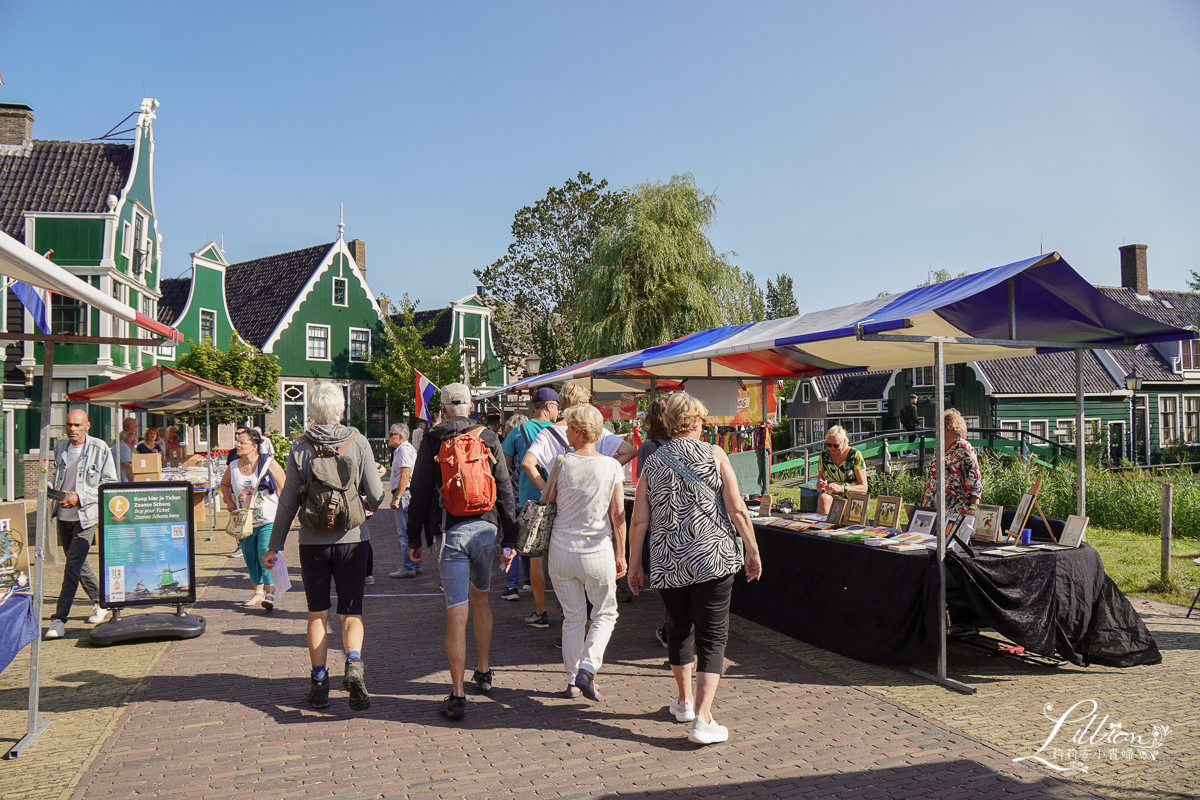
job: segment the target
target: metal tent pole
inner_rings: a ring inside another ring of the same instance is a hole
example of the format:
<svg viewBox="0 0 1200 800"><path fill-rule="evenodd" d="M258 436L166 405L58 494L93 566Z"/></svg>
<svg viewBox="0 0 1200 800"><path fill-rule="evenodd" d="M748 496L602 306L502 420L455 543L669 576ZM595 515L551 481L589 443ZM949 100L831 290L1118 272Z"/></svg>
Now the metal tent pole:
<svg viewBox="0 0 1200 800"><path fill-rule="evenodd" d="M936 553L938 577L938 642L937 673L933 674L911 667L913 673L941 684L961 693L972 694L976 692L976 687L947 677L947 622L945 561L946 545L946 520L945 489L946 483L944 402L945 375L944 342L934 341L934 371L935 417L934 424L936 435L935 461L937 476L935 491L937 549Z"/></svg>
<svg viewBox="0 0 1200 800"><path fill-rule="evenodd" d="M207 455L208 475L205 502L208 507L209 513L210 528L207 541L212 541L214 537L213 517L215 517L215 509L212 501L213 495L212 488L213 466L213 443L211 442L212 434L210 418L210 412L211 400L205 401L206 439L208 447Z"/></svg>
<svg viewBox="0 0 1200 800"><path fill-rule="evenodd" d="M31 652L28 703L27 732L6 754L6 759L15 759L45 731L51 722L50 718L39 718L40 690L40 665L44 585L44 558L46 549L54 549L56 537L52 539L50 535L51 520L47 503L47 465L50 447L50 427L53 369L55 344L49 341L44 344L43 375L37 505L35 530L36 540L33 552L34 561L32 590L33 603L32 612L37 625L38 636L31 644Z"/></svg>
<svg viewBox="0 0 1200 800"><path fill-rule="evenodd" d="M1076 384L1076 424L1077 434L1076 438L1077 456L1077 515L1086 516L1086 442L1085 419L1085 405L1083 381L1082 349L1075 348Z"/></svg>

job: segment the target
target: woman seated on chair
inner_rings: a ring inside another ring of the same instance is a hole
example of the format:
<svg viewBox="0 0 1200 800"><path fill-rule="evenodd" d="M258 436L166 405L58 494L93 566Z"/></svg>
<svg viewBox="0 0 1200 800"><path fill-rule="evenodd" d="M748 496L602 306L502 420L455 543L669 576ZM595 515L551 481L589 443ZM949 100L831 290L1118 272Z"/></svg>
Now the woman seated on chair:
<svg viewBox="0 0 1200 800"><path fill-rule="evenodd" d="M845 498L848 492L867 493L868 486L864 459L858 450L849 446L846 432L843 427L836 425L829 429L826 436L826 449L820 457L816 488L820 493L817 504L817 513L828 514L835 496Z"/></svg>

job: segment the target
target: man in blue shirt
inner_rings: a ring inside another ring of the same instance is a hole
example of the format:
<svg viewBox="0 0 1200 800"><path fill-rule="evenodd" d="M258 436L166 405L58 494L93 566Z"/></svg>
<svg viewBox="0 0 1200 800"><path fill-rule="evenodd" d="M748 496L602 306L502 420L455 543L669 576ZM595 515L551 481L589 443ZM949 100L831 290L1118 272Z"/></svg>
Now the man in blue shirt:
<svg viewBox="0 0 1200 800"><path fill-rule="evenodd" d="M518 495L518 513L528 499L540 499L541 492L519 466L530 444L544 428L549 427L557 420L559 409L559 396L551 387L541 387L533 395L530 402L530 419L510 432L503 443L503 452L511 469L516 469L519 474ZM525 565L525 573L532 589L536 610L524 620L526 624L543 628L548 627L545 600L545 575L543 567L543 553L514 560L508 571L507 589L500 595L503 600L517 600L520 569L520 564Z"/></svg>

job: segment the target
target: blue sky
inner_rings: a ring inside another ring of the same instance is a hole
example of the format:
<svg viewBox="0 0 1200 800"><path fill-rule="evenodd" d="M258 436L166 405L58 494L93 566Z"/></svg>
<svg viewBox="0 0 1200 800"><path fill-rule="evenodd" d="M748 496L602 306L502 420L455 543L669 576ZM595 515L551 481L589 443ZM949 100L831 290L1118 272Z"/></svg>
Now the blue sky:
<svg viewBox="0 0 1200 800"><path fill-rule="evenodd" d="M794 276L801 310L815 310L917 285L929 268L971 272L1056 249L1093 283L1118 284L1120 244L1146 243L1152 287L1180 290L1200 259L1200 3L1190 3L385 3L41 3L0 0L0 100L33 106L37 139L81 139L102 134L149 95L158 99L155 191L169 277L185 271L188 252L224 234L228 258L237 261L333 240L339 203L344 201L348 235L368 243L368 280L376 292L408 293L428 309L474 291L473 271L504 254L514 212L582 169L619 187L687 172L722 201L711 240L761 281L781 271Z"/></svg>

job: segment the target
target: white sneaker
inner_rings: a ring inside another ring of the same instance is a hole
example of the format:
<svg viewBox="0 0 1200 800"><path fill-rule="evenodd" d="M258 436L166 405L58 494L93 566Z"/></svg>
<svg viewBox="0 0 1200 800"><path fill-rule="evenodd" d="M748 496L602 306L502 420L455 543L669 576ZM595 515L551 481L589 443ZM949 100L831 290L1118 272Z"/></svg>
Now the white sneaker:
<svg viewBox="0 0 1200 800"><path fill-rule="evenodd" d="M710 722L706 723L696 716L688 737L691 742L702 744L709 744L723 742L728 739L728 732L727 728L716 723L714 718L710 718Z"/></svg>
<svg viewBox="0 0 1200 800"><path fill-rule="evenodd" d="M693 706L692 700L672 700L670 704L670 710L678 722L688 722L693 721L696 717Z"/></svg>
<svg viewBox="0 0 1200 800"><path fill-rule="evenodd" d="M97 604L93 606L91 616L88 617L87 622L91 624L99 624L105 622L111 615L111 611L102 608Z"/></svg>

